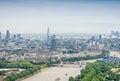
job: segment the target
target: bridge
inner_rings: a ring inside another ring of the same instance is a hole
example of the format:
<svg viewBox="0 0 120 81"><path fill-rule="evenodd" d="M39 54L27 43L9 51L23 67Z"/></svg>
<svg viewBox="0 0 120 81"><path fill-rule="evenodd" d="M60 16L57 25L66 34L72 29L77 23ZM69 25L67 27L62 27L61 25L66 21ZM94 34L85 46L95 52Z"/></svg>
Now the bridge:
<svg viewBox="0 0 120 81"><path fill-rule="evenodd" d="M60 64L54 64L51 66L58 67L65 67L70 68L68 67L79 68L83 66L86 66L86 64L91 63L93 62L89 61L82 61L70 62L62 62L62 60Z"/></svg>
<svg viewBox="0 0 120 81"><path fill-rule="evenodd" d="M60 67L65 67L69 68L70 67L77 68L82 67L80 65L68 64L61 64L63 65L59 64L54 64L51 66Z"/></svg>

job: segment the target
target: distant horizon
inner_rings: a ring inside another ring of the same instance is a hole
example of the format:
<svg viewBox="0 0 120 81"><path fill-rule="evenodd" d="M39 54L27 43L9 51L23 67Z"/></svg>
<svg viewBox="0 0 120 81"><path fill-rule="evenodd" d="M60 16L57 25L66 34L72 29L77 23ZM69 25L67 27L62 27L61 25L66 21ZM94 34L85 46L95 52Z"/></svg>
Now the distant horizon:
<svg viewBox="0 0 120 81"><path fill-rule="evenodd" d="M49 26L50 32L51 33L90 33L88 34L95 33L110 33L112 31L119 31L120 33L120 25L105 23L107 24L103 23L83 23L79 24L61 24L45 25L40 25L40 27L33 26L32 28L27 27L23 28L25 27L19 27L17 28L15 24L1 25L0 23L1 30L0 28L0 32L5 33L6 33L7 29L8 30L13 33L25 33L36 34L43 33L47 33L47 29Z"/></svg>
<svg viewBox="0 0 120 81"><path fill-rule="evenodd" d="M50 33L109 33L112 31L119 31L120 29L120 1L116 0L68 0L70 1L66 0L0 0L0 31L3 33L5 33L7 29L11 31L13 33L46 33L47 31L47 27L50 27Z"/></svg>
<svg viewBox="0 0 120 81"><path fill-rule="evenodd" d="M71 32L62 33L58 32L60 33L50 33L50 35L57 34L55 35L60 35L64 34L69 35L67 34L72 35L101 35L99 34L104 35L106 35L111 34L112 31L111 31L107 33L103 32L105 33L83 33L85 32L81 33L77 32L79 33L69 33ZM14 33L9 30L10 34L12 35L17 34L19 34L26 35L24 34L29 35L27 34L33 35L37 35L42 34L43 35L47 35L47 31L43 33L28 33L30 32L26 33L22 33L20 32ZM7 30L3 32L0 31L2 35L5 35ZM115 33L117 31L116 29ZM118 31L119 32L120 34L120 31Z"/></svg>

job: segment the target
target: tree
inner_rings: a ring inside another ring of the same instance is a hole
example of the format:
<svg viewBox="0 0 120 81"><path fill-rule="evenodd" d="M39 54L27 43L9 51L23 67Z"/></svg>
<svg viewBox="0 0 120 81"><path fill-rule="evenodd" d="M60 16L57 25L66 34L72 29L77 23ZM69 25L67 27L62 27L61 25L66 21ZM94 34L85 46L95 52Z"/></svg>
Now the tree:
<svg viewBox="0 0 120 81"><path fill-rule="evenodd" d="M75 81L73 77L71 76L69 79L69 81Z"/></svg>
<svg viewBox="0 0 120 81"><path fill-rule="evenodd" d="M97 77L93 77L92 81L100 81Z"/></svg>
<svg viewBox="0 0 120 81"><path fill-rule="evenodd" d="M115 68L120 68L120 66L118 64L112 63L108 63L96 62L94 63L88 64L85 69L81 70L81 76L80 81L119 81L120 79L120 75L112 72L111 69L112 68L117 67Z"/></svg>

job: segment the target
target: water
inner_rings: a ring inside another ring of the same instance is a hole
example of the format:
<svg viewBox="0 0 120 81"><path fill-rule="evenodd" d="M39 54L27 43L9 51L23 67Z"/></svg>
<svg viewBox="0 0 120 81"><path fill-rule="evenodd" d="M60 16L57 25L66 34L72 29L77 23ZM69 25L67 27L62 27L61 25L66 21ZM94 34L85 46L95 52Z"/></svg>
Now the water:
<svg viewBox="0 0 120 81"><path fill-rule="evenodd" d="M23 80L20 81L67 81L70 79L68 78L72 76L75 77L80 74L80 71L86 67L86 64L87 63L92 63L96 61L96 60L100 60L99 59L95 59L93 60L86 60L80 61L84 63L85 63L84 66L83 64L81 68L77 67L54 67L48 68L44 70L43 71L36 74L30 77ZM55 80L58 79L59 78L59 80Z"/></svg>
<svg viewBox="0 0 120 81"><path fill-rule="evenodd" d="M70 68L62 67L50 67L52 68L48 68L44 70L43 71L36 74L30 77L23 80L21 81L68 81L70 76L73 76L74 77L80 74L80 70L83 68L76 68L68 67ZM59 80L55 80L58 79L59 78Z"/></svg>

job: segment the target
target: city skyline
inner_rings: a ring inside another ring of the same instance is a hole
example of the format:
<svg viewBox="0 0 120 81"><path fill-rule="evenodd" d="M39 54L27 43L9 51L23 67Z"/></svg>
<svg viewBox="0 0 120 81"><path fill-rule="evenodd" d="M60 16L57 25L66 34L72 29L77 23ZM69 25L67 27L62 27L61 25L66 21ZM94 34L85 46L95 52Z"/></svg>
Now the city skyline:
<svg viewBox="0 0 120 81"><path fill-rule="evenodd" d="M120 1L116 0L109 0L111 1L105 0L69 0L71 1L63 0L60 1L58 0L17 0L0 0L0 24L0 31L3 33L7 31L5 30L9 30L14 33L46 33L47 28L49 27L50 29L50 33L109 33L113 30L114 31L119 31L120 29L120 22L119 24L120 18L120 9L119 11L120 5Z"/></svg>

